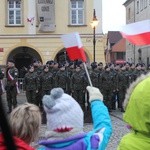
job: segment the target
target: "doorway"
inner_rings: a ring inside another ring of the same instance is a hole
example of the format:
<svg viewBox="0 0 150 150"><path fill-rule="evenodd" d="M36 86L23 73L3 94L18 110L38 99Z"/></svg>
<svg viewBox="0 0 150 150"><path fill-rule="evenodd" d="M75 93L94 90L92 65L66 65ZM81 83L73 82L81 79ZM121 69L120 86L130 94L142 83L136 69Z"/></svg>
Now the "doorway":
<svg viewBox="0 0 150 150"><path fill-rule="evenodd" d="M15 65L19 72L19 78L22 73L21 72L23 68L24 70L24 67L27 68L32 64L34 60L38 60L42 62L42 61L41 57L37 51L29 47L20 47L16 48L13 50L12 51L9 55L7 60L12 59L15 61Z"/></svg>

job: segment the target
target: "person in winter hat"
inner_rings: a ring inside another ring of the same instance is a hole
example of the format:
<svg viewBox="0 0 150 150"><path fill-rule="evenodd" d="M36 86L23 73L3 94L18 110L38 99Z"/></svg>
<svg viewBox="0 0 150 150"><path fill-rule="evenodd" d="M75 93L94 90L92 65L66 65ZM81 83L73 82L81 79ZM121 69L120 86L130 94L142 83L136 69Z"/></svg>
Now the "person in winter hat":
<svg viewBox="0 0 150 150"><path fill-rule="evenodd" d="M103 100L103 96L99 90L98 88L88 86L87 89L89 93L89 101L90 101L93 120L93 130L87 133L83 133L83 112L80 106L74 98L67 94L60 88L55 88L51 90L51 94L49 95L45 95L43 98L43 103L44 109L46 113L47 119L47 123L46 140L43 140L39 142L40 146L39 146L38 150L96 150L94 149L101 150L105 150L112 132L112 129L110 117L106 106L104 105Z"/></svg>
<svg viewBox="0 0 150 150"><path fill-rule="evenodd" d="M131 132L126 135L122 138L117 150L149 150L150 148L150 90L149 92L150 86L150 72L149 74L140 76L134 83L133 82L127 91L127 92L124 103L125 112L123 116L124 121L128 124L128 126L131 130Z"/></svg>

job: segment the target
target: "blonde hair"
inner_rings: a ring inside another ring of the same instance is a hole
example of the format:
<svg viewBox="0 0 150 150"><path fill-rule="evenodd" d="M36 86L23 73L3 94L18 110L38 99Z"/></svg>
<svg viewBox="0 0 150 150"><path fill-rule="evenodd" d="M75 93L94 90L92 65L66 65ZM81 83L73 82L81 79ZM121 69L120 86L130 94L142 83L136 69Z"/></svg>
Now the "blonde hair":
<svg viewBox="0 0 150 150"><path fill-rule="evenodd" d="M13 136L15 136L21 139L27 143L29 144L35 140L38 136L39 131L41 124L41 114L39 109L36 105L27 103L26 103L19 106L12 111L10 115L10 123L12 131Z"/></svg>

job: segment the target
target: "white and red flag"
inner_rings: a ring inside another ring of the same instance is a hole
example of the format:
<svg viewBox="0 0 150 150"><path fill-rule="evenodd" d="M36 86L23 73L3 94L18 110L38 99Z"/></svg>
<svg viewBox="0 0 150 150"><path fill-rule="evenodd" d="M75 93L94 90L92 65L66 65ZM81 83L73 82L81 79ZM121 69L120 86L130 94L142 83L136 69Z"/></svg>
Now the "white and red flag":
<svg viewBox="0 0 150 150"><path fill-rule="evenodd" d="M123 37L129 41L131 43L135 45L141 46L144 45L149 45L150 43L150 20L143 20L145 21L141 21L129 24L126 25L121 28L120 31Z"/></svg>
<svg viewBox="0 0 150 150"><path fill-rule="evenodd" d="M80 59L84 62L86 62L86 57L83 47L80 37L79 33L75 32L76 33L65 34L61 36L63 37L61 37L64 44L64 46L66 49L68 56L70 59L70 60L74 61L75 60Z"/></svg>

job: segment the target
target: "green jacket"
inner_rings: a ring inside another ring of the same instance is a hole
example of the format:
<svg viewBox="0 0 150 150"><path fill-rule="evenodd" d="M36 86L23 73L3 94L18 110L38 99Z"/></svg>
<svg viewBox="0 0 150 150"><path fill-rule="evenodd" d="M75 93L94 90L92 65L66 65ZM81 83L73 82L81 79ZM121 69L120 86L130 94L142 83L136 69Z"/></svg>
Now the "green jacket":
<svg viewBox="0 0 150 150"><path fill-rule="evenodd" d="M125 103L127 103L127 106L123 117L124 121L130 125L132 130L132 131L123 137L119 145L117 150L150 150L150 74L149 74L145 76L144 75L140 78L134 83L132 84L127 92L127 97L126 95Z"/></svg>

